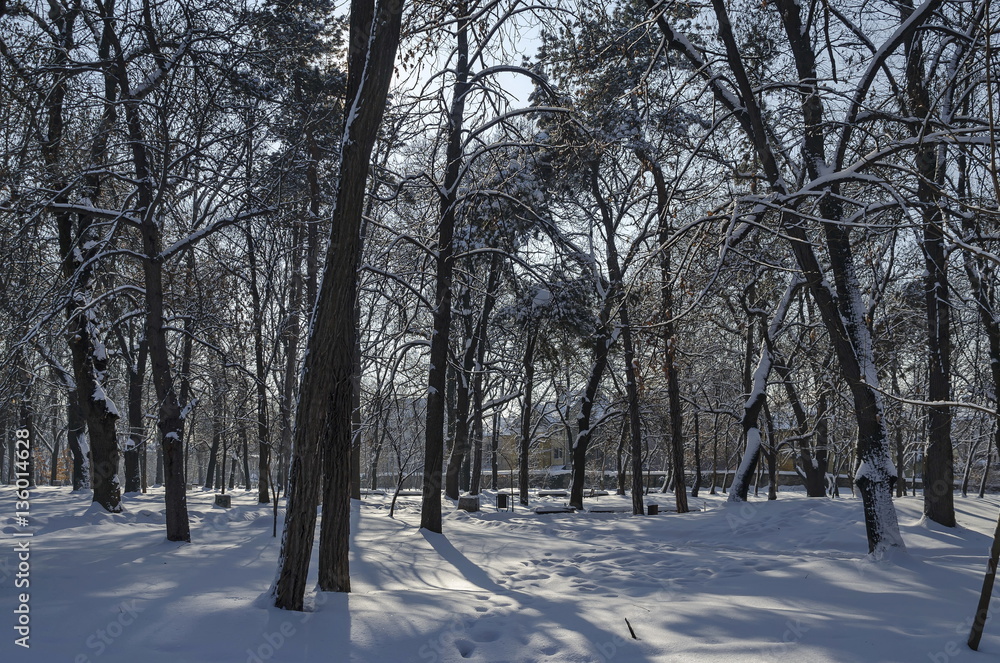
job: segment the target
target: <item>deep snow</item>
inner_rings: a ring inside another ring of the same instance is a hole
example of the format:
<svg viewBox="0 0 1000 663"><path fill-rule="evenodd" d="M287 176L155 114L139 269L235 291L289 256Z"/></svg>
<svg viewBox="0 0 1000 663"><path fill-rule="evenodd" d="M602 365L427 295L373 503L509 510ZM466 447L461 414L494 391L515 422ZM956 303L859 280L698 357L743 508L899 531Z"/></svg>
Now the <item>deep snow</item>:
<svg viewBox="0 0 1000 663"><path fill-rule="evenodd" d="M669 495L649 496L662 505L659 516L637 517L622 513L536 514L517 506L513 513L488 509L477 514L449 513L442 536L419 531L418 498L402 498L395 520L387 518L388 498L372 494L356 505L352 542L352 594L314 594L311 613L290 613L271 608L264 595L274 575L279 541L271 537L271 508L255 503L255 493L235 492L233 509L214 508L212 494L196 490L189 495L193 544L165 542L162 492L127 497L127 513L111 515L90 506L89 495L44 486L31 492L31 650L14 646L14 566L14 490L2 487L3 547L0 553L0 611L7 616L0 645L0 661L177 663L478 661L494 663L780 661L802 663L1000 661L1000 618L989 621L979 654L964 646L978 594L1000 499L956 498L961 526L953 531L920 521L920 497L896 500L908 553L877 563L868 561L860 500L811 499L784 489L777 501L727 505L723 495L691 499L692 514L674 515ZM612 495L588 500L593 507L626 507L629 499ZM532 505L560 505L565 498L532 499Z"/></svg>

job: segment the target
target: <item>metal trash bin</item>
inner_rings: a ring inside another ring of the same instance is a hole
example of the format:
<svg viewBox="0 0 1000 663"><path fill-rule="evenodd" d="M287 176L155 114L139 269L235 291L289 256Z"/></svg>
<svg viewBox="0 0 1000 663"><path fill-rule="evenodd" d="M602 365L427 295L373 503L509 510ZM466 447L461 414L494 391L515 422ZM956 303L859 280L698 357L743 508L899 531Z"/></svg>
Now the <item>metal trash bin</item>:
<svg viewBox="0 0 1000 663"><path fill-rule="evenodd" d="M647 504L647 515L658 515L658 511L659 505L654 503Z"/></svg>
<svg viewBox="0 0 1000 663"><path fill-rule="evenodd" d="M496 510L509 510L509 501L508 503L509 495L506 493L498 493L496 496Z"/></svg>

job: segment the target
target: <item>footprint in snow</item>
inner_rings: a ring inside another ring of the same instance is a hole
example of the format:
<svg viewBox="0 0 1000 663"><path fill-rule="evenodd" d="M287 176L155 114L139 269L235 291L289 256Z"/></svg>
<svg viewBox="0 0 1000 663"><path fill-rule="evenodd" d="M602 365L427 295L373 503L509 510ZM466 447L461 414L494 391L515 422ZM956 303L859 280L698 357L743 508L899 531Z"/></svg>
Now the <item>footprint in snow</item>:
<svg viewBox="0 0 1000 663"><path fill-rule="evenodd" d="M475 651L475 644L467 640L459 639L454 643L462 658L470 658Z"/></svg>

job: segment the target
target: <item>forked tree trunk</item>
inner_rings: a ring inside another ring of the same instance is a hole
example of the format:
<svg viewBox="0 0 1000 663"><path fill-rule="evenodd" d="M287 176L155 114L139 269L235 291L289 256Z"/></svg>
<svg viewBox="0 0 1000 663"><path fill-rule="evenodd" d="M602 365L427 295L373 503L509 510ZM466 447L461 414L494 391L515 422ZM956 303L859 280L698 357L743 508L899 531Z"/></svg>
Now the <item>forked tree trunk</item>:
<svg viewBox="0 0 1000 663"><path fill-rule="evenodd" d="M320 536L320 589L327 591L349 591L350 470L355 334L355 312L361 223L369 163L377 132L383 115L399 39L403 3L352 0L350 24L351 53L349 62L348 99L352 100L345 127L333 228L322 289L317 299L296 416L294 457L291 464L287 509L277 576L272 591L277 607L302 611L316 521L316 506L320 492L321 463L327 477L323 498L323 525Z"/></svg>
<svg viewBox="0 0 1000 663"><path fill-rule="evenodd" d="M605 237L606 262L610 284L608 288L607 300L617 307L624 357L630 440L629 448L632 479L632 505L634 515L645 515L643 491L642 468L643 459L641 419L639 410L638 389L628 300L624 295L624 274L620 263L616 242L617 225L611 209L601 189L599 173L600 165L599 158L589 162L589 178L590 192L594 197L598 207ZM686 508L686 493L681 496Z"/></svg>
<svg viewBox="0 0 1000 663"><path fill-rule="evenodd" d="M103 343L96 336L98 327L94 312L89 305L94 258L101 247L93 216L82 212L77 214L59 213L56 218L63 277L73 285L66 307L75 389L71 397L76 399L86 423L89 441L91 485L94 491L93 501L112 513L121 511L121 491L117 477L119 454L115 427L119 414L103 388L108 358ZM68 78L61 78L43 102L48 123L46 137L41 146L42 158L53 179L52 188L57 192L54 203L68 203L70 188L59 174L64 132L64 104ZM105 70L102 113L88 157L95 166L105 164L110 127L116 118L115 99L118 86L114 76ZM60 32L56 37L62 47L56 50L55 66L65 64L70 56L66 45L72 43L72 32L77 12L64 12L55 5L51 17ZM97 202L100 192L100 177L94 174L84 176L82 198ZM103 62L110 57L110 25L106 24L98 55Z"/></svg>
<svg viewBox="0 0 1000 663"><path fill-rule="evenodd" d="M146 306L146 337L149 343L149 357L153 381L159 406L158 421L163 456L167 539L171 541L190 541L190 528L186 503L186 490L184 469L184 419L171 372L170 351L167 339L167 323L165 319L161 223L155 215L152 184L155 179L150 170L146 145L139 108L141 101L130 97L128 90L123 89L124 106L132 159L137 185L136 213L141 220L139 231L141 235ZM113 64L122 86L128 79L124 53L117 47Z"/></svg>
<svg viewBox="0 0 1000 663"><path fill-rule="evenodd" d="M774 364L773 341L784 321L794 298L802 282L797 278L793 278L788 285L782 298L777 307L770 323L762 332L758 363L752 374L748 383L748 395L745 405L741 423L746 450L735 475L728 499L732 502L745 501L748 496L749 484L757 468L762 444L759 418L767 398L767 382ZM749 358L752 336L748 328L748 356Z"/></svg>
<svg viewBox="0 0 1000 663"><path fill-rule="evenodd" d="M805 486L807 497L826 497L826 478L828 462L825 447L817 446L814 454L810 447L809 424L804 406L791 379L791 369L785 361L779 359L776 363L775 370L781 378L788 400L793 412L796 422L795 436L798 453L798 464L797 468ZM817 416L822 416L821 406L817 405Z"/></svg>

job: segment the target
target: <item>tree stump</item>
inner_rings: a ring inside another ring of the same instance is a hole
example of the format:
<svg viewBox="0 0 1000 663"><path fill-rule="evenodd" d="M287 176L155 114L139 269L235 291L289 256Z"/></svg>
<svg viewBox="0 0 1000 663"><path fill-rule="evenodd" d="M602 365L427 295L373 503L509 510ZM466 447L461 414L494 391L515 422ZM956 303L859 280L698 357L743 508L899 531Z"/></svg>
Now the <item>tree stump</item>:
<svg viewBox="0 0 1000 663"><path fill-rule="evenodd" d="M469 512L478 512L480 508L479 496L467 495L465 496L459 496L457 509Z"/></svg>
<svg viewBox="0 0 1000 663"><path fill-rule="evenodd" d="M231 508L231 495L225 494L216 494L215 497L215 505L224 508Z"/></svg>

